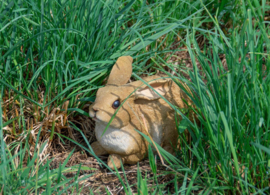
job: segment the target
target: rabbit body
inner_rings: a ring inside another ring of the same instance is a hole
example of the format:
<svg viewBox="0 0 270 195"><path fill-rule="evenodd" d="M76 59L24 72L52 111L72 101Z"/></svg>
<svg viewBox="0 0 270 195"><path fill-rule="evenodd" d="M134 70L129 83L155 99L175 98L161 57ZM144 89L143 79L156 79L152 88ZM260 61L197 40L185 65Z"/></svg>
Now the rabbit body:
<svg viewBox="0 0 270 195"><path fill-rule="evenodd" d="M168 152L173 153L173 149L177 143L178 134L176 129L174 116L175 112L168 103L155 92L141 81L137 81L126 84L132 73L132 58L128 56L123 56L118 59L111 72L106 86L98 90L95 101L90 107L90 116L96 121L95 132L97 141L91 144L96 155L101 155L110 154L108 161L108 166L112 168L120 168L121 162L125 164L135 164L144 158L147 154L147 143L139 133L135 129L141 131L142 133L149 134L156 143L161 145ZM180 108L189 107L181 99L190 100L171 79L164 78L155 75L142 79L147 83L172 104ZM114 105L118 106L120 102L122 104L109 126L104 134L103 133L112 116L114 115L117 109Z"/></svg>

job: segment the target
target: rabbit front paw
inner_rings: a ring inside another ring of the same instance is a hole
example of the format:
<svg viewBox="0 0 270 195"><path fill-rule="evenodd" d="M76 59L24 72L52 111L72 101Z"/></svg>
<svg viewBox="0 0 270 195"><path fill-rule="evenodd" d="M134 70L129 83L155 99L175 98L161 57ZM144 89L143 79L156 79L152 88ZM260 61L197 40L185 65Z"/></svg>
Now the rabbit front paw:
<svg viewBox="0 0 270 195"><path fill-rule="evenodd" d="M110 168L114 170L116 169L114 168L119 169L121 167L121 163L123 163L122 160L121 156L116 154L111 154L108 158L108 159L107 163Z"/></svg>

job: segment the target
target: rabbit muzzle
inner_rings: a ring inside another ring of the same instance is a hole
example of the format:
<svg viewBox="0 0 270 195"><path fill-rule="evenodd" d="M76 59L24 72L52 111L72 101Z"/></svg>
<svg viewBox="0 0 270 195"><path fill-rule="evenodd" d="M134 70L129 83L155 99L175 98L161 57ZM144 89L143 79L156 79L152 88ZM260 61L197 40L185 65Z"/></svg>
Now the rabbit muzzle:
<svg viewBox="0 0 270 195"><path fill-rule="evenodd" d="M95 120L99 120L99 118L97 118L97 113L99 110L99 109L93 106L90 106L89 113L90 117L94 120L97 121Z"/></svg>

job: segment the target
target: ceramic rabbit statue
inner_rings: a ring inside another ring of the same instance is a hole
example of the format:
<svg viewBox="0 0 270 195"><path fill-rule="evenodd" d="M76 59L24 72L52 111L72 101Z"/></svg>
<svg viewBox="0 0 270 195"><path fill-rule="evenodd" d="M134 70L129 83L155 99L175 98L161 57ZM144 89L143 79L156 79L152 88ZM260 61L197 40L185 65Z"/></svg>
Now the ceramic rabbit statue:
<svg viewBox="0 0 270 195"><path fill-rule="evenodd" d="M176 128L174 115L175 111L155 92L141 81L127 83L132 73L132 57L128 56L121 56L113 67L108 79L105 87L101 88L97 91L95 102L90 107L89 113L95 122L95 133L97 141L91 144L91 146L97 156L102 155L109 154L108 162L108 166L113 169L114 168L112 160L117 168L120 168L121 164L134 164L142 160L147 154L147 143L139 133L135 129L143 132L148 131L154 141L162 146L168 152L173 153L174 148L177 144L178 133ZM185 108L189 107L183 102L183 98L191 105L190 99L171 79L165 78L156 75L142 78L146 82L161 95L174 105L180 108ZM103 133L111 118L122 103L123 103L104 134ZM142 117L145 119L147 128L142 122Z"/></svg>

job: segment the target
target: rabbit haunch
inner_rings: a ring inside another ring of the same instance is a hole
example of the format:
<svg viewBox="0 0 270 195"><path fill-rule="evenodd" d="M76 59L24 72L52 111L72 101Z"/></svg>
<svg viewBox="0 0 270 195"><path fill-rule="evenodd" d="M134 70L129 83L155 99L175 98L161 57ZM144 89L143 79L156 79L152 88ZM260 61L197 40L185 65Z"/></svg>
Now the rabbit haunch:
<svg viewBox="0 0 270 195"><path fill-rule="evenodd" d="M168 152L173 153L173 148L176 146L178 134L176 129L174 117L174 111L165 100L160 97L160 94L171 103L180 108L189 107L182 100L190 101L189 99L171 79L161 77L156 75L144 78L143 80L156 90L154 91L141 81L137 81L126 84L130 77L132 72L132 58L128 56L123 56L118 59L112 70L105 87L99 89L97 93L95 102L90 107L90 116L96 121L95 132L98 141L91 144L96 155L110 154L108 161L108 165L114 169L113 161L117 169L121 166L121 161L125 164L133 164L143 159L147 154L147 143L139 133L135 129L151 136L155 142L161 145ZM103 136L102 134L117 109L112 106L116 100L123 104L119 109ZM146 128L144 124L146 122Z"/></svg>

